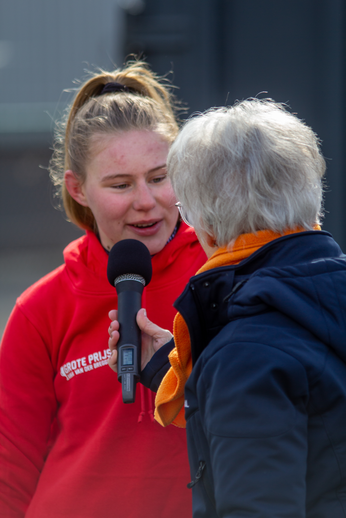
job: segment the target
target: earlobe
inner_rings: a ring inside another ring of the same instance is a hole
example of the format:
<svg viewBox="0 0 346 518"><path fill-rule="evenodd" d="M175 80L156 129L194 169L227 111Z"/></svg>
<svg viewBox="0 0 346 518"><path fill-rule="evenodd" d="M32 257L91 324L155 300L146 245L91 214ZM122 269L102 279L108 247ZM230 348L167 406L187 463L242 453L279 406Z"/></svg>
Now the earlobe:
<svg viewBox="0 0 346 518"><path fill-rule="evenodd" d="M70 196L82 206L88 206L88 204L82 188L82 185L80 181L72 170L67 170L64 175L64 179L67 191L69 192Z"/></svg>
<svg viewBox="0 0 346 518"><path fill-rule="evenodd" d="M202 230L197 231L195 230L197 236L200 243L208 258L210 258L215 252L218 247L215 237Z"/></svg>
<svg viewBox="0 0 346 518"><path fill-rule="evenodd" d="M205 235L206 242L209 247L218 247L215 237L207 233Z"/></svg>

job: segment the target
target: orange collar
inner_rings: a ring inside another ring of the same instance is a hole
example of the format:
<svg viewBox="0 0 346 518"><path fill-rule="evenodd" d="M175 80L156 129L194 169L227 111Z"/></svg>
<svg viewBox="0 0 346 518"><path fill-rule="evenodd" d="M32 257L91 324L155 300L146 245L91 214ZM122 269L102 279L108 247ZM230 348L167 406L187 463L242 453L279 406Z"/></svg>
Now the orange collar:
<svg viewBox="0 0 346 518"><path fill-rule="evenodd" d="M174 320L173 329L175 343L175 347L169 355L171 367L162 381L157 393L155 403L155 418L162 426L166 426L172 423L179 427L186 427L184 411L184 390L185 384L192 370L192 364L190 338L187 326L181 314L177 313ZM257 250L269 242L286 235L297 233L306 230L301 228L287 231L281 234L268 230L260 231L255 234L243 234L236 239L230 251L227 247L219 248L200 269L197 274L222 266L237 264L248 257ZM320 230L320 226L316 225L313 230Z"/></svg>
<svg viewBox="0 0 346 518"><path fill-rule="evenodd" d="M288 230L281 234L268 230L260 231L255 234L250 233L241 235L235 240L231 250L227 247L218 248L216 251L200 269L197 273L198 274L211 269L222 266L227 265L237 264L248 257L260 248L269 242L284 236L304 231L306 229L299 228L292 230ZM316 226L313 230L320 230L320 226Z"/></svg>

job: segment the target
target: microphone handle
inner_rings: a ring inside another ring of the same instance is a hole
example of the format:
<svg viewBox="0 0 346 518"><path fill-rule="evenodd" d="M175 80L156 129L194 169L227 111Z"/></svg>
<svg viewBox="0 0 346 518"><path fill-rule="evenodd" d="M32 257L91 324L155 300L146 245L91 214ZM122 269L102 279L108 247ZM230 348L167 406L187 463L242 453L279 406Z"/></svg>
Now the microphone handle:
<svg viewBox="0 0 346 518"><path fill-rule="evenodd" d="M136 321L136 317L137 313L141 307L141 299L143 290L143 286L140 282L132 280L125 280L117 284L116 288L118 296L118 315L120 339L117 346L118 356L118 379L122 384L122 397L124 403L133 403L135 400L136 384L140 377L141 365L141 333Z"/></svg>

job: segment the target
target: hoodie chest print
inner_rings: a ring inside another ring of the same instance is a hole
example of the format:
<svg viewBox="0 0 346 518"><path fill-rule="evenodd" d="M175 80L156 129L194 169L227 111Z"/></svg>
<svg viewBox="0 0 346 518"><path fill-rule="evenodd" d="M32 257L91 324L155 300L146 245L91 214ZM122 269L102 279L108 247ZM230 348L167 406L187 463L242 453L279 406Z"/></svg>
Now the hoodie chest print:
<svg viewBox="0 0 346 518"><path fill-rule="evenodd" d="M102 351L98 351L74 360L67 362L60 367L60 375L68 381L75 376L88 372L107 365L111 352L109 349L105 349Z"/></svg>

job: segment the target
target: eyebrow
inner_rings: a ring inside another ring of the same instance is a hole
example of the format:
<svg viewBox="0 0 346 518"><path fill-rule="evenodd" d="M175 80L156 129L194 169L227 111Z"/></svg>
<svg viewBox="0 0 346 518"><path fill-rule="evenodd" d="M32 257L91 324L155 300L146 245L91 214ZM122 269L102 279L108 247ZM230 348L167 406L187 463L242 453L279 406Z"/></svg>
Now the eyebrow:
<svg viewBox="0 0 346 518"><path fill-rule="evenodd" d="M109 179L125 178L132 177L132 175L128 174L118 173L114 173L116 174L105 175L107 176L103 177L102 181L111 180ZM149 174L159 170L162 169L166 168L166 162L165 164L158 166L146 172L145 174Z"/></svg>

